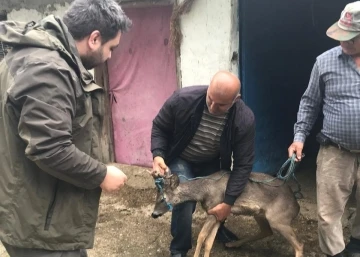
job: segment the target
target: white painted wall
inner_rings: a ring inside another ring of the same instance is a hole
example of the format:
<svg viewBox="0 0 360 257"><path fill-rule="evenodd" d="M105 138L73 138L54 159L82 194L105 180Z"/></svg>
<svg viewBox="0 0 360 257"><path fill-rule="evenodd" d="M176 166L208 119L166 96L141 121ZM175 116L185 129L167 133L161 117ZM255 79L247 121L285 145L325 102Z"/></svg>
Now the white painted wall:
<svg viewBox="0 0 360 257"><path fill-rule="evenodd" d="M233 63L231 61L233 51L238 51L238 44L237 19L234 21L234 13L237 18L237 1L229 0L195 0L195 1L189 13L185 14L181 17L181 28L183 35L183 39L180 51L180 62L182 81L182 87L203 84L208 84L215 73L220 70L228 70L238 75L238 67L237 62Z"/></svg>

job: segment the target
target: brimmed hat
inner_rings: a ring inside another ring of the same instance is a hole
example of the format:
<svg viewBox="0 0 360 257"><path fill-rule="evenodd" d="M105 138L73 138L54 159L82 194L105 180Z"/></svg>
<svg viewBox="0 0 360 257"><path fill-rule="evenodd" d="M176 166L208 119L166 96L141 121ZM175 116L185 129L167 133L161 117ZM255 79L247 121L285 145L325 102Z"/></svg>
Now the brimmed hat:
<svg viewBox="0 0 360 257"><path fill-rule="evenodd" d="M360 34L360 1L357 1L346 5L345 9L342 11L341 16L338 22L337 22L328 29L326 33L329 37L339 41L347 41L352 39Z"/></svg>

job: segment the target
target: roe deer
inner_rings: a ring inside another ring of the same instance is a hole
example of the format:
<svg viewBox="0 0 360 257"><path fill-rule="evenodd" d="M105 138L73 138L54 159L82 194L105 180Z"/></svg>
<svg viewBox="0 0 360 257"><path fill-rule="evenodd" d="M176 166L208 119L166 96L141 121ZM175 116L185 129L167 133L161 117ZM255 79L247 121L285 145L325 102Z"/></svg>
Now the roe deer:
<svg viewBox="0 0 360 257"><path fill-rule="evenodd" d="M278 231L291 244L295 251L295 257L303 257L303 245L297 238L291 226L292 221L299 213L300 207L289 185L283 184L283 180L275 179L271 176L263 173L258 173L252 172L249 180L244 190L231 208L231 213L235 215L242 215L253 216L260 228L260 232L256 235L226 244L227 247L238 247L246 243L264 238L273 234L273 230ZM224 171L220 171L207 177L194 180L179 184L179 177L175 174L167 175L163 178L158 178L155 180L158 188L158 193L152 217L156 218L171 210L173 205L177 205L186 201L195 201L200 202L203 208L207 211L223 201L225 191L229 177L229 173ZM212 215L208 215L199 235L197 241L196 251L193 257L199 257L202 246L205 240L205 247L204 256L209 257L210 253L220 222ZM272 181L268 183L258 183L257 181Z"/></svg>

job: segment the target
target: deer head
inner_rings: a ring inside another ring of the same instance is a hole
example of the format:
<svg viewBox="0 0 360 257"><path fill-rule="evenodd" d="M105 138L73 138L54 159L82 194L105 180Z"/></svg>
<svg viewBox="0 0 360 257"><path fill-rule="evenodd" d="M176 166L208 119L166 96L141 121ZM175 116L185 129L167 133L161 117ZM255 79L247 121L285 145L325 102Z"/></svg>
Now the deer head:
<svg viewBox="0 0 360 257"><path fill-rule="evenodd" d="M173 206L173 205L177 204L181 201L180 200L177 196L177 190L179 183L179 178L177 174L172 174L168 173L163 177L156 177L155 180L155 184L157 188L158 192L157 193L155 206L152 215L153 218L157 218L161 216L167 212L172 210Z"/></svg>

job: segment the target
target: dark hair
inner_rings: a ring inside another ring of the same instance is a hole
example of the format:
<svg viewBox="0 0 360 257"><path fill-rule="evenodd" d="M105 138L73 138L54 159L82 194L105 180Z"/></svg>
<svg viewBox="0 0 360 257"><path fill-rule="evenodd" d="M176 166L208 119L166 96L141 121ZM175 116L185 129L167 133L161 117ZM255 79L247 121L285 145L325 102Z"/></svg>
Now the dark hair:
<svg viewBox="0 0 360 257"><path fill-rule="evenodd" d="M117 2L113 0L76 0L71 3L69 8L64 15L63 20L72 36L76 40L81 40L90 35L93 31L98 30L101 35L103 44L112 39L117 35L119 31L122 33L127 31L131 28L132 24L131 20L127 17Z"/></svg>

